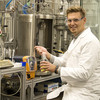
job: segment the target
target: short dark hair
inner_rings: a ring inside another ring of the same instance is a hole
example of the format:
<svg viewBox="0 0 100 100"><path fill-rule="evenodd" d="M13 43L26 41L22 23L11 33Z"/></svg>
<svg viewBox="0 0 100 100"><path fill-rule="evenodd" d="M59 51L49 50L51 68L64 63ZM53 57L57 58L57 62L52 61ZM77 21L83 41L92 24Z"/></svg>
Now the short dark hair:
<svg viewBox="0 0 100 100"><path fill-rule="evenodd" d="M85 17L86 13L84 9L82 7L78 6L73 6L67 9L67 17L69 13L80 12L81 16L84 17Z"/></svg>

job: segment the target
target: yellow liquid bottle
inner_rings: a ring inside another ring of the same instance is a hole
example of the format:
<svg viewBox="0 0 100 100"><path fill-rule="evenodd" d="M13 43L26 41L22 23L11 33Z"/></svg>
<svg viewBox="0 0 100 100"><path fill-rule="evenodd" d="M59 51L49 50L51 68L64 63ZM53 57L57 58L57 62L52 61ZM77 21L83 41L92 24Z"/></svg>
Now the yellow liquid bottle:
<svg viewBox="0 0 100 100"><path fill-rule="evenodd" d="M43 53L41 57L42 59L42 61L48 61L48 59L47 59L45 54ZM41 72L43 72L47 73L49 71L45 71L45 69L41 69ZM42 65L41 68L43 67Z"/></svg>

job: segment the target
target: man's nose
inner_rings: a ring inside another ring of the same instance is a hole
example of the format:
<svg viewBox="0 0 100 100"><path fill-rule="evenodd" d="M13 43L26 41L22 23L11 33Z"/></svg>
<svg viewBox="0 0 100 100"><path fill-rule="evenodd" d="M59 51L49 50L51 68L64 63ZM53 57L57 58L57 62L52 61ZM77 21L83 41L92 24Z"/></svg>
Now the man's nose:
<svg viewBox="0 0 100 100"><path fill-rule="evenodd" d="M70 24L72 25L75 24L74 20L71 20Z"/></svg>

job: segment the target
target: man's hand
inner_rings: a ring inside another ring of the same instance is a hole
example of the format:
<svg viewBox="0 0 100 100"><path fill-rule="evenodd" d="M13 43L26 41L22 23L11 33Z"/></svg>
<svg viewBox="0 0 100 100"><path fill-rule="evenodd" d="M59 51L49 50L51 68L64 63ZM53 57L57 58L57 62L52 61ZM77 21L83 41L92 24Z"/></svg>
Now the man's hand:
<svg viewBox="0 0 100 100"><path fill-rule="evenodd" d="M34 48L36 49L38 54L41 55L42 55L43 52L46 56L48 60L49 58L50 60L50 54L47 50L47 49L41 46L35 46Z"/></svg>
<svg viewBox="0 0 100 100"><path fill-rule="evenodd" d="M45 71L49 71L54 72L56 67L56 66L47 61L41 61L40 64L40 69L42 70L43 69Z"/></svg>

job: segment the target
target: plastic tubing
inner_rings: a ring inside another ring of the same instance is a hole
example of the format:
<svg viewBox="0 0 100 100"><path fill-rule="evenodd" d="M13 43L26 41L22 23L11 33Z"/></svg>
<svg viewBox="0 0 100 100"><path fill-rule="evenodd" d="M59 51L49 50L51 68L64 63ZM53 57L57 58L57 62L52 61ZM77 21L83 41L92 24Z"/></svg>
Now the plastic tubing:
<svg viewBox="0 0 100 100"><path fill-rule="evenodd" d="M28 14L26 10L27 10L28 6L29 5L25 4L22 9L23 13L24 14Z"/></svg>
<svg viewBox="0 0 100 100"><path fill-rule="evenodd" d="M12 1L13 0L10 0L7 4L5 8L7 8Z"/></svg>

